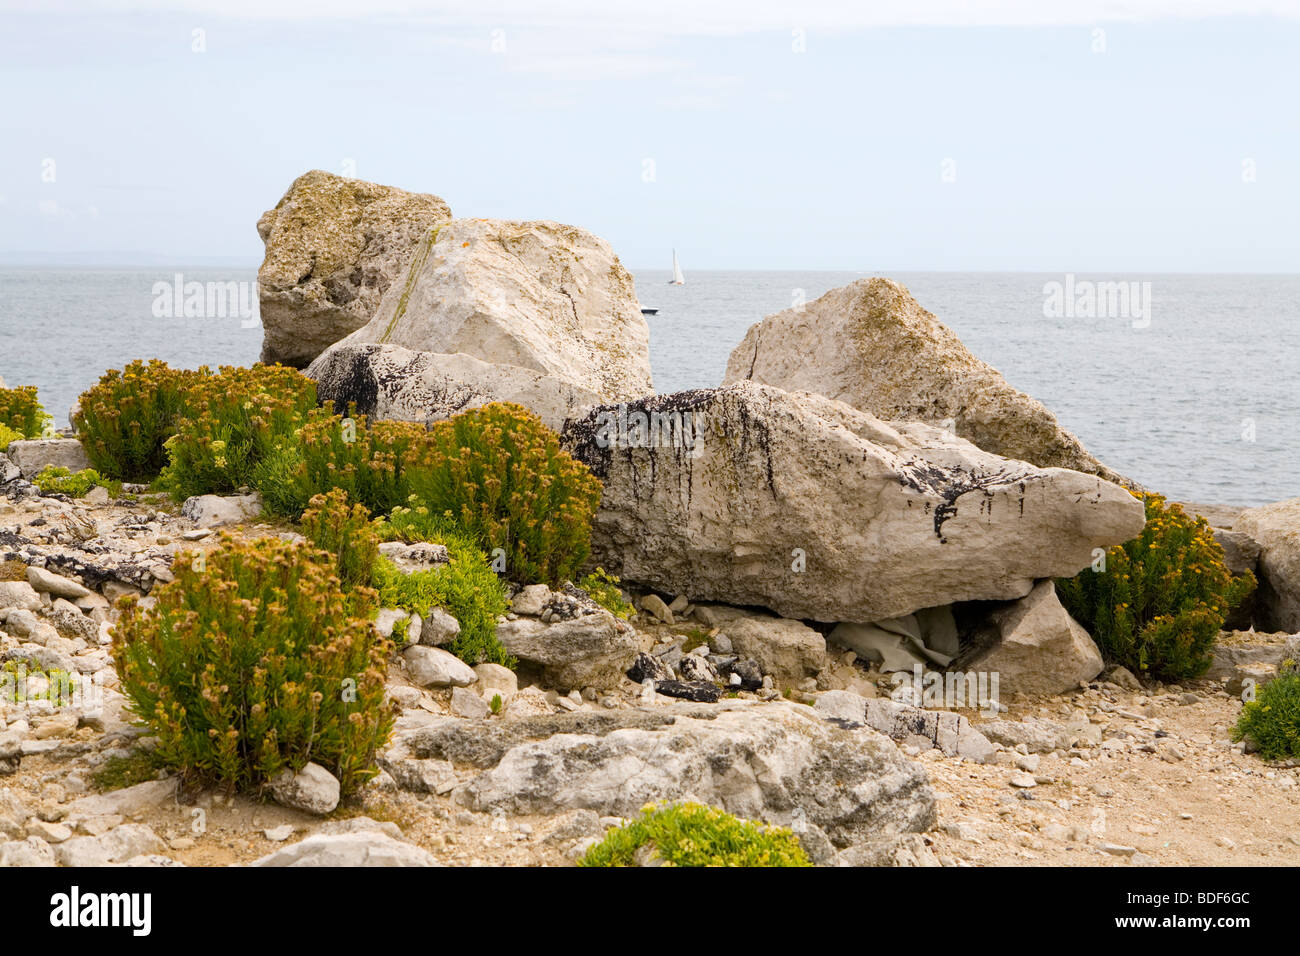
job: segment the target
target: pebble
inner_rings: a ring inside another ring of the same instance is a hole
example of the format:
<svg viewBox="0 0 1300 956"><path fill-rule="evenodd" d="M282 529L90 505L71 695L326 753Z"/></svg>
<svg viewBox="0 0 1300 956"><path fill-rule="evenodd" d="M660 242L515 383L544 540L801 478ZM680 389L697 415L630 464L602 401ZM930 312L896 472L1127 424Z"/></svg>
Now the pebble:
<svg viewBox="0 0 1300 956"><path fill-rule="evenodd" d="M1135 847L1117 844L1107 843L1103 843L1100 847L1101 852L1116 856L1127 857L1132 857L1137 851Z"/></svg>
<svg viewBox="0 0 1300 956"><path fill-rule="evenodd" d="M70 828L60 823L43 821L38 819L34 819L27 822L27 835L38 837L51 844L60 844L71 838L73 834Z"/></svg>
<svg viewBox="0 0 1300 956"><path fill-rule="evenodd" d="M1012 774L1009 780L1009 785L1012 787L1026 789L1036 787L1038 782L1032 774L1021 771Z"/></svg>

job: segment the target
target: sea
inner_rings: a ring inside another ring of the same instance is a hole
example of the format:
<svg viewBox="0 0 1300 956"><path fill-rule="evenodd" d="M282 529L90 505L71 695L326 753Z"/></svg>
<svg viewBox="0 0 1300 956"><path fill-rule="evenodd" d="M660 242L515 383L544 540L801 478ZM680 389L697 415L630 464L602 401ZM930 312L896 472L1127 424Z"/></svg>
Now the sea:
<svg viewBox="0 0 1300 956"><path fill-rule="evenodd" d="M1250 507L1300 494L1300 275L952 273L891 273L926 308L952 329L973 353L998 369L1013 386L1041 400L1103 463L1176 500ZM225 316L185 317L183 303L172 301L178 283L253 284L256 270L169 268L126 269L0 268L0 375L9 386L37 384L42 402L62 427L77 396L109 368L119 368L134 358L160 358L176 366L248 364L258 359L262 332L255 319L241 315L233 289ZM641 305L658 313L649 317L652 368L657 392L719 385L730 353L751 323L872 273L819 271L694 271L683 286L670 286L668 269L634 272ZM1087 290L1096 283L1125 283L1131 299L1098 293L1089 308Z"/></svg>

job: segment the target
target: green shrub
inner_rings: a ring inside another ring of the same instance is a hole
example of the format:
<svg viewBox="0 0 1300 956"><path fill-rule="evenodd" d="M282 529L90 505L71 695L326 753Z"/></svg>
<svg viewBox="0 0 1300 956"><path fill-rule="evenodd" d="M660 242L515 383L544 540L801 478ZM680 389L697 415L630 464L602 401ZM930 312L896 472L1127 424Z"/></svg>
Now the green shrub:
<svg viewBox="0 0 1300 956"><path fill-rule="evenodd" d="M334 773L347 794L375 773L373 756L389 737L395 713L384 701L386 659L392 644L380 638L368 619L373 612L374 592L360 587L345 598L328 553L270 538L241 544L224 534L218 548L200 559L180 555L172 567L174 581L155 589L156 604L145 610L133 596L120 600L121 615L113 630L112 652L124 694L157 741L156 757L195 783L220 784L230 789L254 790L285 767L297 770L312 760Z"/></svg>
<svg viewBox="0 0 1300 956"><path fill-rule="evenodd" d="M22 440L25 436L20 432L0 422L0 452L6 451L11 441Z"/></svg>
<svg viewBox="0 0 1300 956"><path fill-rule="evenodd" d="M430 527L427 535L413 540L440 543L447 547L450 559L448 565L407 574L382 557L376 566L376 579L382 606L403 608L426 617L432 607L441 607L458 620L461 633L444 648L472 666L486 661L514 668L515 662L496 638L496 619L507 611L506 591L501 580L492 570L484 554L469 537L448 528ZM381 523L381 535L394 537L392 524ZM400 519L405 509L395 509L394 515Z"/></svg>
<svg viewBox="0 0 1300 956"><path fill-rule="evenodd" d="M767 826L739 819L719 809L695 803L685 803L659 807L647 806L637 819L623 827L612 830L598 843L590 847L579 865L586 867L638 866L637 851L649 846L652 856L666 866L785 867L808 867L812 865L794 834L788 829Z"/></svg>
<svg viewBox="0 0 1300 956"><path fill-rule="evenodd" d="M134 750L124 756L111 756L92 772L91 781L97 790L106 792L125 788L156 779L160 768L153 754L143 750Z"/></svg>
<svg viewBox="0 0 1300 956"><path fill-rule="evenodd" d="M600 484L587 468L560 448L558 436L520 406L494 403L435 424L428 430L418 424L385 421L375 423L322 410L312 413L291 441L283 441L264 458L254 478L268 509L280 514L297 515L312 496L338 487L375 514L386 514L416 495L432 514L451 518L486 550L503 549L509 575L518 581L558 584L574 574L589 554L590 524L600 496Z"/></svg>
<svg viewBox="0 0 1300 956"><path fill-rule="evenodd" d="M1233 740L1251 739L1257 747L1261 757L1270 760L1300 758L1300 674L1295 669L1295 662L1290 662L1282 667L1278 676L1258 689L1255 700L1245 703L1233 732Z"/></svg>
<svg viewBox="0 0 1300 956"><path fill-rule="evenodd" d="M578 586L583 590L598 604L616 617L626 620L631 618L636 609L623 598L619 578L609 574L602 568L598 567L579 581Z"/></svg>
<svg viewBox="0 0 1300 956"><path fill-rule="evenodd" d="M313 545L331 555L335 561L336 570L344 587L350 589L359 586L369 586L373 583L375 564L379 556L379 538L365 506L358 504L349 507L346 493L338 488L328 493L313 497L302 517L303 532Z"/></svg>
<svg viewBox="0 0 1300 956"><path fill-rule="evenodd" d="M164 443L170 459L162 474L162 485L179 500L194 495L231 492L255 484L254 477L264 459L290 441L316 404L316 385L297 370L280 366L255 365L250 368L222 367L218 374L196 379L186 391L186 413L177 421L176 433Z"/></svg>
<svg viewBox="0 0 1300 956"><path fill-rule="evenodd" d="M108 370L99 382L81 395L72 422L92 465L103 474L122 481L149 482L158 476L167 463L166 442L174 433L185 408L187 389L212 374L206 366L195 371L170 368L164 361L154 359L146 363L140 360L133 361L122 370Z"/></svg>
<svg viewBox="0 0 1300 956"><path fill-rule="evenodd" d="M0 424L26 438L36 438L43 434L47 427L52 425L52 420L38 401L36 386L22 386L13 388L0 388Z"/></svg>
<svg viewBox="0 0 1300 956"><path fill-rule="evenodd" d="M104 483L103 477L93 469L84 469L74 474L67 468L55 466L46 466L32 481L43 494L63 494L73 498L81 498L96 486Z"/></svg>
<svg viewBox="0 0 1300 956"><path fill-rule="evenodd" d="M382 515L405 503L410 495L409 474L422 466L422 456L427 454L427 432L422 425L388 420L369 424L364 416L346 417L324 408L313 411L291 441L284 441L269 455L258 470L255 480L267 507L277 514L296 515L314 495L341 488L353 502L362 504L374 514Z"/></svg>
<svg viewBox="0 0 1300 956"><path fill-rule="evenodd" d="M434 424L429 431L430 454L426 465L411 474L411 490L433 513L449 515L487 550L504 549L507 575L524 583L543 582L557 586L573 576L589 555L591 522L600 500L601 484L588 469L560 447L558 436L524 407L507 403L492 403Z"/></svg>
<svg viewBox="0 0 1300 956"><path fill-rule="evenodd" d="M1058 593L1067 610L1093 635L1106 658L1136 673L1174 681L1199 676L1210 665L1213 645L1230 609L1250 594L1256 584L1252 573L1234 577L1224 564L1224 554L1204 519L1187 515L1178 504L1166 505L1162 496L1147 493L1144 497L1147 522L1139 537L1106 551L1104 570L1086 569L1072 579L1056 581Z"/></svg>

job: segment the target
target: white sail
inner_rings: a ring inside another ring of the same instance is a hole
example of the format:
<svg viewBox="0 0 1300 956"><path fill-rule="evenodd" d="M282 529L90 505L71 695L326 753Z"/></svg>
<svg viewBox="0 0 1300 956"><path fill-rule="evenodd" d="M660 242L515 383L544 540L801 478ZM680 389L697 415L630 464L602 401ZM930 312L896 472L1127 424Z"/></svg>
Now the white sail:
<svg viewBox="0 0 1300 956"><path fill-rule="evenodd" d="M684 285L684 277L678 259L677 255L674 248L673 253L673 277L669 284L680 285Z"/></svg>

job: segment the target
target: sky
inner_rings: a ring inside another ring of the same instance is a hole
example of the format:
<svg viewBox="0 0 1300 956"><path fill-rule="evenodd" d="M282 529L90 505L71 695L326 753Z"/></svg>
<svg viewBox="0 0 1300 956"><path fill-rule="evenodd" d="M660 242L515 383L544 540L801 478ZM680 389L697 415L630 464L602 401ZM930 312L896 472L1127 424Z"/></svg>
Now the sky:
<svg viewBox="0 0 1300 956"><path fill-rule="evenodd" d="M251 0L0 2L0 262L141 265L261 261L256 221L303 171L318 168L444 197L456 216L559 220L604 236L632 269L667 268L674 247L689 269L772 269L1225 272L1296 272L1300 261L1300 0L1207 0L840 3L755 0L394 2Z"/></svg>

